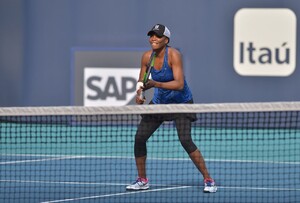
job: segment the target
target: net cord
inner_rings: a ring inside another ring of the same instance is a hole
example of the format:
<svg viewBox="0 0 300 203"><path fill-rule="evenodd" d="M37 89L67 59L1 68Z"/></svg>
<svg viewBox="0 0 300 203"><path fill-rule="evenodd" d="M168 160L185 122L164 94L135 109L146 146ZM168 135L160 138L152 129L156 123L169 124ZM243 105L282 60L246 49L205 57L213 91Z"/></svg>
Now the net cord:
<svg viewBox="0 0 300 203"><path fill-rule="evenodd" d="M98 115L121 114L142 114L165 113L191 113L228 112L258 112L265 111L263 112L278 111L300 111L300 102L251 102L249 103L221 103L199 104L178 104L156 105L138 105L116 106L100 106L94 107L72 106L63 106L31 107L6 107L0 108L0 116L24 116L47 115Z"/></svg>

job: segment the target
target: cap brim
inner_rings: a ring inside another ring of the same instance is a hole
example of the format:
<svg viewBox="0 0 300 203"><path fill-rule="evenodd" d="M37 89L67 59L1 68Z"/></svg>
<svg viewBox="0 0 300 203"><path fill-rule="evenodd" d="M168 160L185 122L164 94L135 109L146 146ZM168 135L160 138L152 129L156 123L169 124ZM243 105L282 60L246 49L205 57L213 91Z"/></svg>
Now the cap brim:
<svg viewBox="0 0 300 203"><path fill-rule="evenodd" d="M147 35L149 36L153 34L155 34L160 37L163 37L165 35L162 35L156 31L150 30L152 31L149 31Z"/></svg>

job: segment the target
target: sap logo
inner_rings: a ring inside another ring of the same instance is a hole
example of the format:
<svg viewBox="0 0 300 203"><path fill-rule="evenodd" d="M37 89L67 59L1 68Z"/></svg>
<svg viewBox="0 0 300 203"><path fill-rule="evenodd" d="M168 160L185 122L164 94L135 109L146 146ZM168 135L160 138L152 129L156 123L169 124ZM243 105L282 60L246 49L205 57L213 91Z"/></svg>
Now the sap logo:
<svg viewBox="0 0 300 203"><path fill-rule="evenodd" d="M84 106L119 106L128 104L136 95L135 90L136 85L139 72L139 68L92 68L86 67L84 70Z"/></svg>
<svg viewBox="0 0 300 203"><path fill-rule="evenodd" d="M234 69L239 75L246 76L288 76L292 74L296 67L296 17L293 11L289 9L267 8L245 8L240 10L235 14L234 23Z"/></svg>

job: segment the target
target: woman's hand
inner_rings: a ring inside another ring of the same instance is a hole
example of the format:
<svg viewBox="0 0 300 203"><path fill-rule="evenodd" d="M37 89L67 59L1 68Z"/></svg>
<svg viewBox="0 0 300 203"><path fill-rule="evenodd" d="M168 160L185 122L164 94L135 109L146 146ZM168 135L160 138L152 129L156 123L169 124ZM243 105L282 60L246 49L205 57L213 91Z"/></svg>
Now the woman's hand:
<svg viewBox="0 0 300 203"><path fill-rule="evenodd" d="M153 80L149 79L142 89L145 91L153 87L155 87L156 82Z"/></svg>
<svg viewBox="0 0 300 203"><path fill-rule="evenodd" d="M144 104L144 103L146 100L147 99L143 96L142 91L144 90L140 89L138 91L137 89L136 102L138 104Z"/></svg>

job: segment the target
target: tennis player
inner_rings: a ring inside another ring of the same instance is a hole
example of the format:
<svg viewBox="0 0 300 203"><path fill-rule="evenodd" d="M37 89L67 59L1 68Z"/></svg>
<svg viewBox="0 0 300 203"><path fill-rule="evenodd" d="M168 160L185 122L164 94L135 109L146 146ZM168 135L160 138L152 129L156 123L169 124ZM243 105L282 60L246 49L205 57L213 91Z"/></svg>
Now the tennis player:
<svg viewBox="0 0 300 203"><path fill-rule="evenodd" d="M146 51L143 55L141 61L141 68L137 85L137 89L136 104L143 104L145 101L144 97L140 97L141 92L153 87L154 87L154 94L150 104L166 104L193 103L193 99L192 94L184 77L182 61L181 55L179 51L173 48L168 45L170 40L171 34L169 30L166 26L157 23L148 33L150 43L152 50ZM200 151L194 143L191 137L191 122L196 120L196 114L168 114L148 115L142 115L142 119L138 127L135 137L134 152L138 175L137 181L126 187L127 190L144 190L149 189L149 181L146 175L146 161L147 153L146 142L150 137L159 127L164 121L174 121L181 144L195 165L201 173L204 179L204 192L211 193L218 191L214 180L210 176L203 158ZM154 63L154 68L151 69L151 78L145 85L140 81L143 81L143 77L153 51L156 55Z"/></svg>

